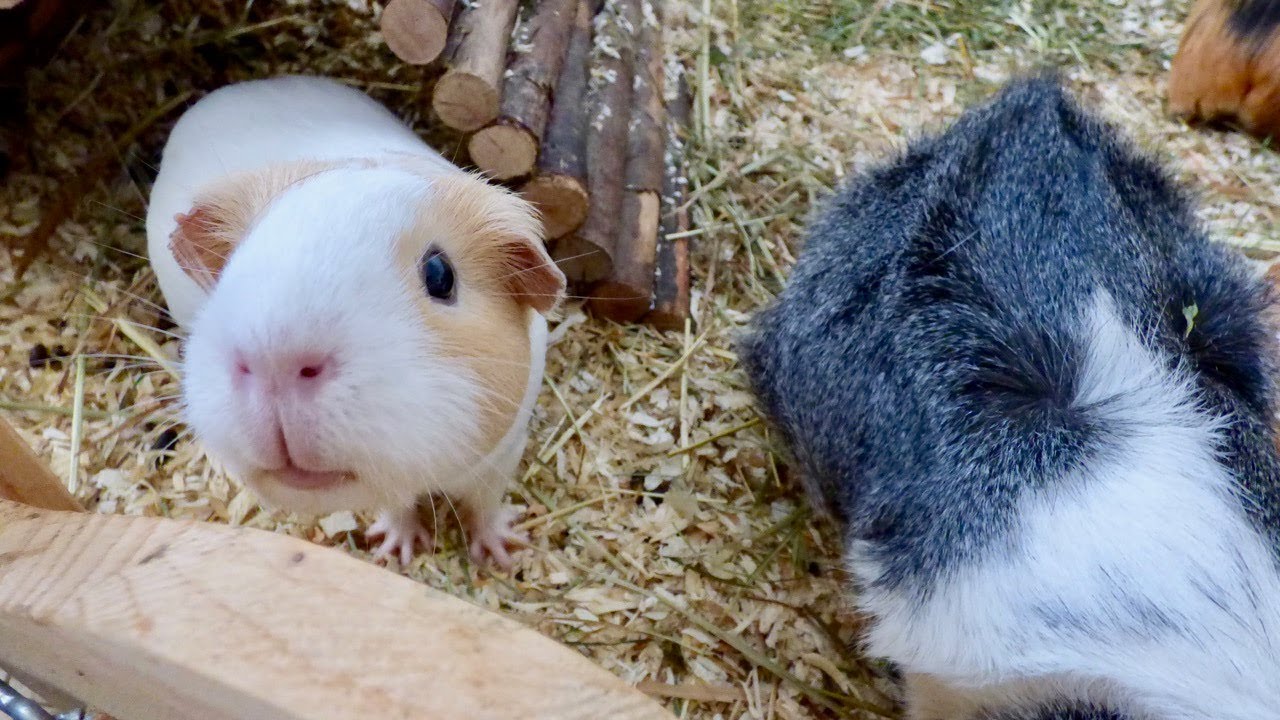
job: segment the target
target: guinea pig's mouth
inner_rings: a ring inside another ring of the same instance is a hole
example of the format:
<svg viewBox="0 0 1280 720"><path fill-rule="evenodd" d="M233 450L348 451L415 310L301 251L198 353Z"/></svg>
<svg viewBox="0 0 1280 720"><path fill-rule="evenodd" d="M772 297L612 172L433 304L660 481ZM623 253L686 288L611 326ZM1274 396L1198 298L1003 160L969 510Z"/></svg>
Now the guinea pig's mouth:
<svg viewBox="0 0 1280 720"><path fill-rule="evenodd" d="M300 490L324 490L346 482L354 481L354 474L346 471L316 471L300 468L290 463L282 468L265 471L264 474L286 486Z"/></svg>

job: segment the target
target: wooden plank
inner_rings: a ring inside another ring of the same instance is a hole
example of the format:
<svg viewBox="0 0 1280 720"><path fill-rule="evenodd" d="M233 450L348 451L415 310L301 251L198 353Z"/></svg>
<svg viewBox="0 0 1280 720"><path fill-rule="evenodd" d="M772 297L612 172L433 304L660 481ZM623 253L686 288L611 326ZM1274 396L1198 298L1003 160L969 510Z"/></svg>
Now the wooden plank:
<svg viewBox="0 0 1280 720"><path fill-rule="evenodd" d="M132 720L290 720L391 718L495 720L672 720L673 716L652 700L572 650L519 623L332 549L253 529L174 520L44 511L0 500L0 631L7 661L109 713Z"/></svg>
<svg viewBox="0 0 1280 720"><path fill-rule="evenodd" d="M59 478L38 458L27 444L5 420L0 419L0 497L36 507L52 510L76 511L84 509L79 502L73 497Z"/></svg>

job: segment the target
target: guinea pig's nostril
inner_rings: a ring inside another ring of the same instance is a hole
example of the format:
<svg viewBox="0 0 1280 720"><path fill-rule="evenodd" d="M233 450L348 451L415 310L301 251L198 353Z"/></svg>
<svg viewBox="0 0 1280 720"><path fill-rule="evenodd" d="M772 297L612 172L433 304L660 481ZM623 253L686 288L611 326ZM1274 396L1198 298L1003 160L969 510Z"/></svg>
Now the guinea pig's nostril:
<svg viewBox="0 0 1280 720"><path fill-rule="evenodd" d="M236 370L239 375L250 375L252 374L250 369L246 363L242 361L237 361L236 366Z"/></svg>
<svg viewBox="0 0 1280 720"><path fill-rule="evenodd" d="M299 375L304 378L314 378L320 375L323 367L319 365L308 365L301 368Z"/></svg>

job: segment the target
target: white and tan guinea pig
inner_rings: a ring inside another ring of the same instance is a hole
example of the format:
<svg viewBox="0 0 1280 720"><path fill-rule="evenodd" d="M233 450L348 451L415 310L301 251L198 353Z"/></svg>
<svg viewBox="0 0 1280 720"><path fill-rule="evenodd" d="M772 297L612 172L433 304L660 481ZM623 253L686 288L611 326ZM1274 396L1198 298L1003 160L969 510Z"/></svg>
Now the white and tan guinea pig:
<svg viewBox="0 0 1280 720"><path fill-rule="evenodd" d="M539 220L525 201L453 166L374 100L331 79L282 77L224 86L196 103L174 125L152 193L147 221L150 260L172 316L189 334L184 351L182 392L186 419L207 452L272 506L305 513L378 509L383 514L367 533L385 538L376 555L398 554L407 563L418 541L430 550L434 536L420 523L416 502L425 495L443 495L464 518L472 557L510 566L507 544L515 538L503 501L524 450L530 413L542 381L547 330L545 316L564 295L564 277L544 249Z"/></svg>

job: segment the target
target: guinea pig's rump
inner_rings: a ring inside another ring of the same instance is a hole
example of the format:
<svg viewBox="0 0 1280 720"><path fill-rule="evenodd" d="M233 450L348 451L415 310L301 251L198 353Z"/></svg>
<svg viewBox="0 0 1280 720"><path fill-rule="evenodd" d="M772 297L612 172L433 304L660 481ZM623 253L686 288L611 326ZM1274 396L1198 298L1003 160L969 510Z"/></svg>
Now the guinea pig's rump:
<svg viewBox="0 0 1280 720"><path fill-rule="evenodd" d="M866 646L906 669L979 687L999 677L1071 677L1068 694L1104 681L1122 687L1125 708L1181 707L1223 718L1263 717L1280 700L1280 592L1280 463L1271 437L1274 336L1262 318L1267 296L1235 256L1205 240L1181 195L1160 170L1073 102L1052 78L1015 81L993 101L966 114L944 133L918 141L901 157L852 181L817 217L788 286L775 305L759 315L740 355L766 416L783 437L822 504L834 509L842 524L859 606L873 617ZM1190 673L1200 679L1180 685L1161 679ZM1241 623L1275 635L1238 632Z"/></svg>

